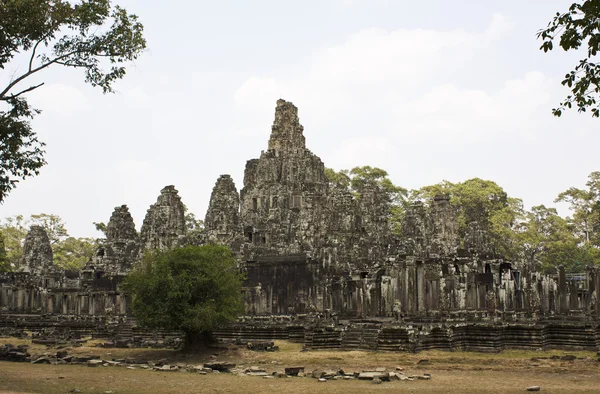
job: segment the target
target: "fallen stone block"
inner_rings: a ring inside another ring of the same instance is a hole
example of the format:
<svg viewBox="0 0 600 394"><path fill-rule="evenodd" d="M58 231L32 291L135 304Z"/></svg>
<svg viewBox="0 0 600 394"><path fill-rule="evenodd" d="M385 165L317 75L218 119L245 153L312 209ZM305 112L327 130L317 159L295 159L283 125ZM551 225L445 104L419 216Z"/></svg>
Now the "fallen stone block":
<svg viewBox="0 0 600 394"><path fill-rule="evenodd" d="M28 353L16 351L9 351L6 357L7 362L8 361L17 362L24 362L28 361L30 356Z"/></svg>
<svg viewBox="0 0 600 394"><path fill-rule="evenodd" d="M540 386L531 386L526 389L528 391L534 392L535 391L539 391L541 390Z"/></svg>
<svg viewBox="0 0 600 394"><path fill-rule="evenodd" d="M301 372L304 372L304 367L286 367L285 370L285 374L291 376L299 376L297 375Z"/></svg>
<svg viewBox="0 0 600 394"><path fill-rule="evenodd" d="M47 357L40 357L30 363L35 364L50 364L52 363L50 359Z"/></svg>
<svg viewBox="0 0 600 394"><path fill-rule="evenodd" d="M103 364L103 360L99 359L91 359L87 361L87 366L90 367L95 367L99 366Z"/></svg>
<svg viewBox="0 0 600 394"><path fill-rule="evenodd" d="M359 374L357 378L361 380L371 380L375 378L381 379L386 374L381 372L373 371L364 371ZM389 376L386 377L389 379Z"/></svg>
<svg viewBox="0 0 600 394"><path fill-rule="evenodd" d="M231 369L235 368L236 364L228 362L223 362L215 361L213 362L205 363L204 366L213 370L225 372L227 372Z"/></svg>
<svg viewBox="0 0 600 394"><path fill-rule="evenodd" d="M267 372L263 371L259 372L247 372L246 375L253 376L267 376L268 374Z"/></svg>

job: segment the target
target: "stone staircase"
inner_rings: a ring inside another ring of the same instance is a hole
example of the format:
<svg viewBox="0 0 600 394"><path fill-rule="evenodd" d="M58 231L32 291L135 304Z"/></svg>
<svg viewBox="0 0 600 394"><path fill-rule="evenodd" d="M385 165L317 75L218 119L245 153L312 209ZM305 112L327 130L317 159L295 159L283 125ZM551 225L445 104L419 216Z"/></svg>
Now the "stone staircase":
<svg viewBox="0 0 600 394"><path fill-rule="evenodd" d="M351 323L343 333L341 341L341 348L345 350L378 350L379 346L379 336L382 324L378 323Z"/></svg>
<svg viewBox="0 0 600 394"><path fill-rule="evenodd" d="M322 328L307 329L305 332L305 347L313 350L330 349L340 349L342 340L342 330L336 327L326 327Z"/></svg>

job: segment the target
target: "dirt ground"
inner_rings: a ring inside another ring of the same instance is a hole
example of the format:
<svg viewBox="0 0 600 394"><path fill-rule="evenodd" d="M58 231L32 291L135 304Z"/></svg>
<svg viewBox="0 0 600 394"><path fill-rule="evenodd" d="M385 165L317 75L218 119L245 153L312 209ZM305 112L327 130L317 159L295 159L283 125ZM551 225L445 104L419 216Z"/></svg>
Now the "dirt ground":
<svg viewBox="0 0 600 394"><path fill-rule="evenodd" d="M533 385L540 386L543 393L600 393L600 363L596 354L591 352L541 351L508 351L498 354L432 351L415 354L403 353L352 351L316 351L302 352L301 345L279 341L280 352L252 352L242 348L206 349L191 354L171 350L135 349L108 349L95 347L92 341L87 346L65 349L71 354L92 354L105 360L132 358L139 362L156 361L161 360L169 364L196 365L215 360L233 362L243 367L259 366L270 372L283 372L284 367L303 366L308 374L315 369L351 372L383 367L390 371L400 367L406 375L430 373L432 380L396 381L374 384L370 381L348 380L333 380L322 383L310 377L298 377L267 379L262 377L221 373L202 375L190 372L161 372L115 366L91 368L84 365L42 365L26 363L0 362L0 393L145 393L355 393L385 392L430 393L503 393L526 392L526 388ZM56 354L56 349L32 344L27 340L2 338L0 344L31 344L29 351L32 355ZM577 359L569 362L549 357L564 354L576 355ZM424 359L428 360L428 364L417 364Z"/></svg>

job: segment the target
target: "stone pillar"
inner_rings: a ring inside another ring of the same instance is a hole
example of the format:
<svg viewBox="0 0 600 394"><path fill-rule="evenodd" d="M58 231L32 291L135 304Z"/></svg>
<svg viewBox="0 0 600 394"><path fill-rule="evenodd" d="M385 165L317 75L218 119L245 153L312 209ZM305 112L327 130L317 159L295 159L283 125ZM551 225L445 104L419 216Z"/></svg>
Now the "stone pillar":
<svg viewBox="0 0 600 394"><path fill-rule="evenodd" d="M406 268L404 272L404 282L403 291L404 295L403 306L407 314L411 314L416 312L417 299L416 276L416 271L414 258L407 258L406 264Z"/></svg>
<svg viewBox="0 0 600 394"><path fill-rule="evenodd" d="M417 309L419 313L425 311L425 277L424 266L423 262L418 262L416 265L416 293Z"/></svg>
<svg viewBox="0 0 600 394"><path fill-rule="evenodd" d="M593 276L594 282L594 293L595 297L592 297L590 301L594 303L593 307L595 312L596 317L600 316L600 271L596 266L593 270L594 274Z"/></svg>
<svg viewBox="0 0 600 394"><path fill-rule="evenodd" d="M563 314L568 312L567 299L567 289L565 269L563 265L560 265L558 269L558 285L559 307L559 313Z"/></svg>

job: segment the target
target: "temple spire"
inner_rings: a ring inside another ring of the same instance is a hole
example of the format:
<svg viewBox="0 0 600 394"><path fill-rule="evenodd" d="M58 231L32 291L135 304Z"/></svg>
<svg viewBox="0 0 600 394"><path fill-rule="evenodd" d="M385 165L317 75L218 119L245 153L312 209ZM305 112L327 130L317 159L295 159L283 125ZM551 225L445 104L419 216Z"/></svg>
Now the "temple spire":
<svg viewBox="0 0 600 394"><path fill-rule="evenodd" d="M268 148L277 152L284 151L299 150L297 149L305 150L305 138L303 135L303 127L299 122L297 107L290 102L280 99L278 99L275 113L275 117L269 142Z"/></svg>

